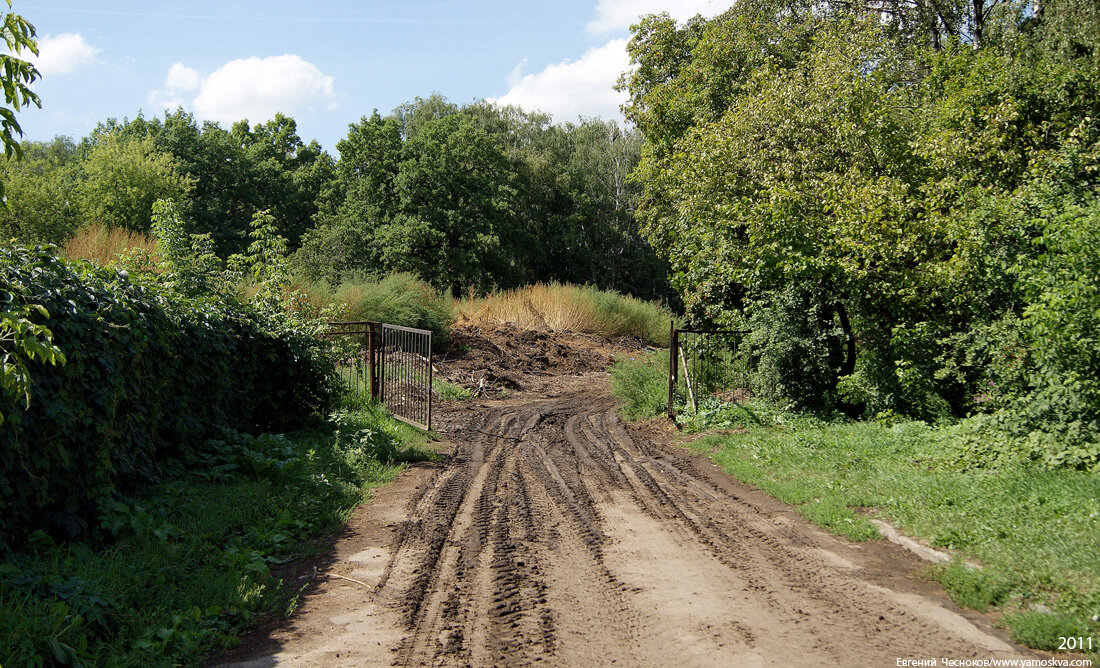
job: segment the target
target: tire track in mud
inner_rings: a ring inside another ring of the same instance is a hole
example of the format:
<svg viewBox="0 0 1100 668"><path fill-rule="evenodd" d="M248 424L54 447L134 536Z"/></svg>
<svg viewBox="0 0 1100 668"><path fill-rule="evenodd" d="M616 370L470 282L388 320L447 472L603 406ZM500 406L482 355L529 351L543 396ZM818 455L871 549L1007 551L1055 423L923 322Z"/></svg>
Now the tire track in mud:
<svg viewBox="0 0 1100 668"><path fill-rule="evenodd" d="M720 489L675 450L633 439L622 425L605 390L591 390L558 397L453 409L444 418L445 432L457 449L451 462L414 496L375 596L402 610L406 639L395 649L396 665L610 665L729 665L733 663L863 665L908 656L988 657L1017 655L1016 650L953 612L868 583L838 555L828 559L804 537L747 502Z"/></svg>

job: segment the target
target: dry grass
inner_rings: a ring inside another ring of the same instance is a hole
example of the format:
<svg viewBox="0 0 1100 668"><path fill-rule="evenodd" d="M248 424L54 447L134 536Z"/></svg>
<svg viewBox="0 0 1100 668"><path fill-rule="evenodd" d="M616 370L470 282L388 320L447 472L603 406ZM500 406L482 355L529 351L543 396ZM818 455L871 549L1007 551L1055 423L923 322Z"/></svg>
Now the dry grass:
<svg viewBox="0 0 1100 668"><path fill-rule="evenodd" d="M627 335L636 336L652 344L663 345L667 344L672 314L663 306L613 292L601 291L594 288L553 283L533 285L511 290L495 292L484 297L462 300L455 303L460 320L496 324L510 323L530 329L582 332L614 337Z"/></svg>
<svg viewBox="0 0 1100 668"><path fill-rule="evenodd" d="M145 254L155 262L156 258L155 238L142 233L118 228L108 228L104 225L98 223L84 226L72 237L61 246L60 251L63 256L71 260L81 259L88 260L105 267L123 256L136 252Z"/></svg>

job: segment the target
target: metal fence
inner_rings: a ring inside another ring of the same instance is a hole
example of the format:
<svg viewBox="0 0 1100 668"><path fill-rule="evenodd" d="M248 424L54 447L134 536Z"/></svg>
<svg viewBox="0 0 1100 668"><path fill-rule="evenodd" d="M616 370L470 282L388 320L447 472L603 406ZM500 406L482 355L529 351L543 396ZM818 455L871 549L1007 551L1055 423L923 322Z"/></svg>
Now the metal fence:
<svg viewBox="0 0 1100 668"><path fill-rule="evenodd" d="M747 387L749 378L746 363L738 354L738 348L746 332L739 330L703 330L679 329L673 326L670 333L668 393L668 418L675 418L677 405L682 404L693 413L698 412L700 401L724 390L736 391Z"/></svg>
<svg viewBox="0 0 1100 668"><path fill-rule="evenodd" d="M329 329L321 336L331 340L337 360L338 372L348 390L371 398L384 404L396 418L424 429L431 429L432 415L432 332L371 321L329 322Z"/></svg>
<svg viewBox="0 0 1100 668"><path fill-rule="evenodd" d="M381 337L381 323L365 321L327 323L329 328L321 337L331 340L336 357L338 372L349 392L368 395L373 399L378 399L378 381L377 366L378 342Z"/></svg>
<svg viewBox="0 0 1100 668"><path fill-rule="evenodd" d="M381 366L381 400L399 419L425 429L431 429L433 372L432 363L432 332L423 330L387 324L382 324Z"/></svg>

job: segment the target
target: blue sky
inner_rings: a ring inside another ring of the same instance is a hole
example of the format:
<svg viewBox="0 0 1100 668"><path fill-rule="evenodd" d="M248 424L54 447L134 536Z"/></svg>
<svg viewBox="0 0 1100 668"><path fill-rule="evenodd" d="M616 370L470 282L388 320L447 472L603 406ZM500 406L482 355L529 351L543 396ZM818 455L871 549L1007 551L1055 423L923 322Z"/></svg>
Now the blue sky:
<svg viewBox="0 0 1100 668"><path fill-rule="evenodd" d="M229 124L244 117L259 123L280 111L296 118L302 139L316 139L332 153L349 125L376 108L384 114L412 98L438 92L459 103L485 98L550 112L556 121L575 121L579 115L621 119L617 108L623 97L610 87L627 64L625 48L629 25L641 14L666 10L681 21L697 13L714 15L732 4L732 0L608 0L316 1L312 2L193 0L187 3L121 0L109 3L63 0L14 0L12 9L37 27L41 52L37 64L43 76L34 86L44 106L19 113L26 139L45 140L59 134L80 138L103 119L157 115L180 104L200 118Z"/></svg>

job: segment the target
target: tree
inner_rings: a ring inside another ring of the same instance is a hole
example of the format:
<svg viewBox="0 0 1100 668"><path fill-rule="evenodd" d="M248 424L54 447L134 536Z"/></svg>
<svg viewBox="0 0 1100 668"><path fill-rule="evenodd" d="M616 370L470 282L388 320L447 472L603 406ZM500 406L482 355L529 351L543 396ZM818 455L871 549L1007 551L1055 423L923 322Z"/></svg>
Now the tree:
<svg viewBox="0 0 1100 668"><path fill-rule="evenodd" d="M0 109L0 140L3 144L5 154L9 158L20 155L22 150L18 139L23 133L15 115L19 110L32 104L41 108L41 101L29 86L39 78L39 73L33 65L19 57L26 51L38 56L35 27L19 15L9 12L0 14L0 26L7 52L0 54L0 80L3 84L5 103ZM11 8L11 0L6 0L7 6Z"/></svg>
<svg viewBox="0 0 1100 668"><path fill-rule="evenodd" d="M5 196L5 206L0 207L0 237L6 240L14 238L24 243L60 243L74 233L82 222L79 193L80 155L78 146L69 138L59 137L49 142L23 142L21 149L22 158L0 161L0 190Z"/></svg>
<svg viewBox="0 0 1100 668"><path fill-rule="evenodd" d="M626 178L637 162L641 136L593 118L577 124L553 125L547 115L481 102L458 107L437 96L403 105L385 118L376 112L349 127L348 136L336 145L341 155L333 182L320 207L316 228L306 235L294 261L311 276L337 280L349 274L378 274L407 270L453 293L553 280L590 284L648 297L666 296L665 269L638 231L633 214L639 188Z"/></svg>
<svg viewBox="0 0 1100 668"><path fill-rule="evenodd" d="M1037 183L1052 184L1084 206L1096 196L1100 134L1099 79L1088 35L1075 36L1062 17L1056 27L1017 3L977 2L960 5L936 19L946 32L939 43L921 38L920 3L780 3L742 2L721 17L680 27L663 17L650 17L639 26L630 47L638 67L624 82L632 95L625 111L643 130L646 142L635 178L644 185L639 210L651 243L666 252L691 319L754 328L748 351L775 373L765 385L797 404L827 406L839 398L873 413L892 410L926 418L981 409L990 387L1011 376L1019 393L1026 374L1000 363L1028 304L1021 278L1029 259L1041 251L1052 214L1029 199ZM1089 13L1072 1L1046 11ZM818 382L792 382L818 374ZM1044 40L1051 29L1062 38Z"/></svg>
<svg viewBox="0 0 1100 668"><path fill-rule="evenodd" d="M123 228L140 232L148 232L155 201L163 199L185 200L194 180L182 175L178 161L168 153L158 150L152 137L128 137L116 132L97 139L81 162L82 177L79 189L80 207L85 223L94 222L101 223L110 228Z"/></svg>
<svg viewBox="0 0 1100 668"><path fill-rule="evenodd" d="M48 313L41 305L25 304L25 297L16 290L0 289L0 388L9 395L22 395L29 406L32 381L29 372L29 365L35 362L54 365L65 364L64 354L53 343L52 333L44 326L29 319L34 313L43 318L48 318ZM22 149L16 137L23 134L14 113L31 104L41 107L39 98L28 86L38 78L37 68L17 56L26 51L38 54L34 27L19 15L7 12L0 19L7 53L0 54L0 80L3 84L6 105L0 107L0 136L7 159L22 157ZM5 251L2 266L6 268L12 257ZM0 413L0 424L6 418ZM12 0L6 0L10 9Z"/></svg>

